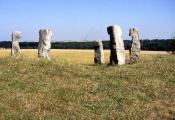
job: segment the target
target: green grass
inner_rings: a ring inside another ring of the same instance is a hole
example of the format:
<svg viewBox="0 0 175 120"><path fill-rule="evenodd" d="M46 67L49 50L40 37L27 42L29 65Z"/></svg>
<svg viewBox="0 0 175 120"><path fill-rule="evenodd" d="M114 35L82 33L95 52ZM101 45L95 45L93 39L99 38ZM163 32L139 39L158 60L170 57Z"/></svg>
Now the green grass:
<svg viewBox="0 0 175 120"><path fill-rule="evenodd" d="M103 65L93 64L80 64L68 61L64 61L56 57L51 60L32 58L23 55L19 57L10 57L8 56L0 58L0 120L30 120L39 119L43 120L74 119L122 119L120 120L129 119L137 120L146 119L170 119L175 118L175 56L171 55L142 55L142 59L139 63L131 65L127 64L122 66L107 66L107 63Z"/></svg>

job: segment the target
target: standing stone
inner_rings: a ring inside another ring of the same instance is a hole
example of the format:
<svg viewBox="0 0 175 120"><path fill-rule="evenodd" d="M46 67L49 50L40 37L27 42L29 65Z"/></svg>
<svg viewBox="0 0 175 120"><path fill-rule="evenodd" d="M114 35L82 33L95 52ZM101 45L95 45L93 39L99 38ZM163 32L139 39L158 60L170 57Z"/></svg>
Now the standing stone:
<svg viewBox="0 0 175 120"><path fill-rule="evenodd" d="M20 54L20 49L18 39L22 38L21 37L21 33L18 31L16 31L12 33L12 45L11 54L12 56L16 56Z"/></svg>
<svg viewBox="0 0 175 120"><path fill-rule="evenodd" d="M50 29L40 29L39 33L39 37L38 52L38 57L41 58L45 58L50 59L51 57L50 51L51 45L51 41L52 33Z"/></svg>
<svg viewBox="0 0 175 120"><path fill-rule="evenodd" d="M136 28L131 28L129 31L129 36L132 36L132 44L130 52L130 63L135 63L139 61L140 59L140 47L141 49L140 45L139 32L140 31Z"/></svg>
<svg viewBox="0 0 175 120"><path fill-rule="evenodd" d="M103 45L101 40L97 40L99 41L95 41L94 46L94 52L95 54L94 59L94 63L100 63L100 64L104 63L104 58Z"/></svg>
<svg viewBox="0 0 175 120"><path fill-rule="evenodd" d="M110 36L110 52L111 50L110 57L110 64L113 65L117 65L115 64L121 65L125 64L125 53L124 44L122 36L122 32L120 26L115 25L113 26L109 26L107 29L107 31Z"/></svg>

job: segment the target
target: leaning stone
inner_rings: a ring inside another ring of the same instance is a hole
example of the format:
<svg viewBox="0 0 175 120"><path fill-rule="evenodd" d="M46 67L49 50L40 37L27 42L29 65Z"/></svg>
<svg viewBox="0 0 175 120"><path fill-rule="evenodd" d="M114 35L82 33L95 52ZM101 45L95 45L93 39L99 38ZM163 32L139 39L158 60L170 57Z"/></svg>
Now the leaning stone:
<svg viewBox="0 0 175 120"><path fill-rule="evenodd" d="M104 63L104 58L103 45L101 40L97 40L99 41L95 41L94 46L94 52L95 54L94 59L94 63L100 63L100 64Z"/></svg>
<svg viewBox="0 0 175 120"><path fill-rule="evenodd" d="M20 54L20 48L18 40L19 39L21 38L21 33L18 31L16 31L12 33L12 45L11 54L12 56L16 56Z"/></svg>
<svg viewBox="0 0 175 120"><path fill-rule="evenodd" d="M45 58L50 59L51 57L50 51L51 45L51 41L52 33L50 29L40 29L39 33L39 37L38 52L38 57L41 58Z"/></svg>
<svg viewBox="0 0 175 120"><path fill-rule="evenodd" d="M122 36L122 31L120 27L120 26L115 25L113 26L109 26L107 29L108 33L110 36L110 52L111 50L110 55L110 65L117 65L115 64L121 65L125 64L125 53L124 44Z"/></svg>
<svg viewBox="0 0 175 120"><path fill-rule="evenodd" d="M137 28L131 28L129 31L129 36L132 36L132 44L130 52L130 63L135 63L139 61L140 59L140 51L141 47L140 46L139 31Z"/></svg>

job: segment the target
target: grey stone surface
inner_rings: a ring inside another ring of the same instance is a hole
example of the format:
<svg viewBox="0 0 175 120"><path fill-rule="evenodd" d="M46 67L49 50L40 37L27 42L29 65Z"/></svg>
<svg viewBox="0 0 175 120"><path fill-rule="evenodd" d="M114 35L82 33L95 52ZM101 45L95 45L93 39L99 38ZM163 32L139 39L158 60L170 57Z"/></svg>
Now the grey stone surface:
<svg viewBox="0 0 175 120"><path fill-rule="evenodd" d="M132 38L132 45L130 51L130 63L134 63L139 61L140 59L140 49L141 49L140 45L139 32L138 28L133 28L129 29L129 36L133 37Z"/></svg>
<svg viewBox="0 0 175 120"><path fill-rule="evenodd" d="M115 64L121 65L125 64L125 53L124 44L122 36L122 31L120 27L121 26L115 25L113 26L109 26L107 29L108 34L110 35L110 52L111 50L110 55L110 65L117 65Z"/></svg>
<svg viewBox="0 0 175 120"><path fill-rule="evenodd" d="M14 31L12 34L12 45L11 54L12 56L16 56L20 54L20 48L18 40L19 39L21 38L21 33L18 31Z"/></svg>
<svg viewBox="0 0 175 120"><path fill-rule="evenodd" d="M41 58L45 58L50 59L51 57L50 51L51 45L51 41L52 33L50 29L40 29L39 33L39 37L38 52L38 57Z"/></svg>
<svg viewBox="0 0 175 120"><path fill-rule="evenodd" d="M94 44L94 52L95 54L94 59L94 63L100 63L100 64L104 63L104 58L103 45L101 40L97 40L99 41L95 41Z"/></svg>

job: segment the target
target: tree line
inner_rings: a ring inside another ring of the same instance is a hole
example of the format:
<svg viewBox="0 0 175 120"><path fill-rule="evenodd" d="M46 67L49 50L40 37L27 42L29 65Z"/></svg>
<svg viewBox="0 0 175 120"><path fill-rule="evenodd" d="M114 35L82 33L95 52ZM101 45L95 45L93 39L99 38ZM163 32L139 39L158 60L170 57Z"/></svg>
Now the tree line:
<svg viewBox="0 0 175 120"><path fill-rule="evenodd" d="M141 46L141 50L161 51L170 51L175 50L175 44L174 40L170 39L162 39L164 40L157 39L151 40L148 39L144 40L140 40ZM89 41L87 42L52 42L51 49L93 49L94 47L94 42ZM20 48L23 49L37 49L38 47L38 42L19 42ZM0 41L0 48L4 48L6 49L11 48L12 44L12 42L10 41ZM132 40L124 40L124 46L126 50L129 50L131 47ZM106 49L110 49L110 44L109 40L104 40L103 43L103 48Z"/></svg>

